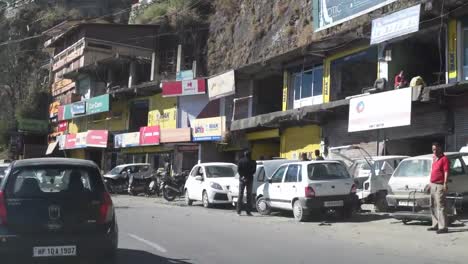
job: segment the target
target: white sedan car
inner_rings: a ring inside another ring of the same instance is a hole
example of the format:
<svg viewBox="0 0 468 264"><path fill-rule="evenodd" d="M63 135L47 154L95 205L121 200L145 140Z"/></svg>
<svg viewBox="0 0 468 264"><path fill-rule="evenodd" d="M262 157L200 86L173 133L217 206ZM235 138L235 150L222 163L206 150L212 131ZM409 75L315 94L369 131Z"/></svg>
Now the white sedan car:
<svg viewBox="0 0 468 264"><path fill-rule="evenodd" d="M237 173L237 165L230 163L202 163L195 166L190 173L185 185L185 201L187 205L192 205L193 201L202 201L204 207L208 208L215 204L229 204L230 202L228 196L229 189L233 179Z"/></svg>

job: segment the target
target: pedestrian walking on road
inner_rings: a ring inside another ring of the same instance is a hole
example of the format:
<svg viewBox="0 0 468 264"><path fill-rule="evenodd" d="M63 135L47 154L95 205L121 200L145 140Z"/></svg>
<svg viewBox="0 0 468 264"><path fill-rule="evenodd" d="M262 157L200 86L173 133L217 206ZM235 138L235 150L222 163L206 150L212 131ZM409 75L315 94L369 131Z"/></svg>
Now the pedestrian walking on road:
<svg viewBox="0 0 468 264"><path fill-rule="evenodd" d="M320 150L316 149L318 150L315 150L315 156L316 156L315 160L320 161L324 160L324 159L321 155Z"/></svg>
<svg viewBox="0 0 468 264"><path fill-rule="evenodd" d="M247 194L246 201L245 210L248 216L252 216L251 211L251 207L253 175L255 174L256 170L256 161L252 160L250 151L245 151L243 158L240 159L238 163L238 172L240 176L239 179L239 194L237 204L237 214L241 216L242 209L244 205L243 202L244 190L246 190L246 196Z"/></svg>
<svg viewBox="0 0 468 264"><path fill-rule="evenodd" d="M433 161L430 182L430 199L431 203L432 225L427 231L437 231L437 234L447 233L448 231L447 223L446 200L446 195L448 190L448 186L447 186L449 174L450 163L447 157L445 156L439 143L433 143L432 147L433 157Z"/></svg>

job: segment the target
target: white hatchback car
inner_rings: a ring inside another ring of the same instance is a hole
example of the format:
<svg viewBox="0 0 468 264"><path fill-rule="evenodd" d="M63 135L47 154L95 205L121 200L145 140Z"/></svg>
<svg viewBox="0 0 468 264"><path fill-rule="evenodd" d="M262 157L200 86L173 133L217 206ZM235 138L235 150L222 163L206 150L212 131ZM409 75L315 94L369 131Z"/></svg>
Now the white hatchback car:
<svg viewBox="0 0 468 264"><path fill-rule="evenodd" d="M202 201L204 207L208 208L215 204L230 204L228 197L228 192L233 179L237 173L237 165L230 163L202 163L195 166L190 173L185 185L185 201L187 205L192 205L193 201Z"/></svg>
<svg viewBox="0 0 468 264"><path fill-rule="evenodd" d="M340 161L308 161L285 164L279 167L268 182L260 186L257 190L257 201L256 206L259 213L263 215L271 214L272 209L292 210L297 221L304 221L312 214L331 209L341 211L344 217L350 217L359 204L358 198L356 194L356 187L345 166Z"/></svg>

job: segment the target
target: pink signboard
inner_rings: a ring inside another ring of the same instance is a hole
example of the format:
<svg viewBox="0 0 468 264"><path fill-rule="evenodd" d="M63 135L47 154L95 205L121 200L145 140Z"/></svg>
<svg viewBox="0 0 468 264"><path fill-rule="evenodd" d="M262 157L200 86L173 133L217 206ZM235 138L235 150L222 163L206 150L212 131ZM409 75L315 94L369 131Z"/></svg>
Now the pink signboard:
<svg viewBox="0 0 468 264"><path fill-rule="evenodd" d="M140 128L140 145L142 146L155 145L159 145L160 143L160 126L151 126L149 127L144 127Z"/></svg>
<svg viewBox="0 0 468 264"><path fill-rule="evenodd" d="M170 82L162 82L163 95L164 97L179 96L193 95L202 94L206 94L206 79L197 79L193 80L176 81Z"/></svg>
<svg viewBox="0 0 468 264"><path fill-rule="evenodd" d="M89 147L103 148L107 148L108 136L108 131L106 130L89 130L86 139L86 145Z"/></svg>
<svg viewBox="0 0 468 264"><path fill-rule="evenodd" d="M76 146L76 134L68 134L67 136L66 134L65 143L65 149L74 149Z"/></svg>

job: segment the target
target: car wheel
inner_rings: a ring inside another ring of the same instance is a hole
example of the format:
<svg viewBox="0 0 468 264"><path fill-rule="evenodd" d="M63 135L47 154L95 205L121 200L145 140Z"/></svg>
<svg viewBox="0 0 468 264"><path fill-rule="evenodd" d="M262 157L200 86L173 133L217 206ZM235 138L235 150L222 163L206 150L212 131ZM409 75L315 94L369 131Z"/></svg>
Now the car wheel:
<svg viewBox="0 0 468 264"><path fill-rule="evenodd" d="M185 190L185 203L187 206L191 206L193 204L193 200L190 199L189 196L188 190Z"/></svg>
<svg viewBox="0 0 468 264"><path fill-rule="evenodd" d="M299 200L296 200L293 205L293 212L295 220L302 222L307 220L307 214L301 204Z"/></svg>
<svg viewBox="0 0 468 264"><path fill-rule="evenodd" d="M210 202L209 201L208 195L206 191L203 192L202 200L203 206L206 208L210 208L212 206Z"/></svg>
<svg viewBox="0 0 468 264"><path fill-rule="evenodd" d="M379 193L376 198L375 205L376 212L388 212L389 208L385 195L381 193Z"/></svg>
<svg viewBox="0 0 468 264"><path fill-rule="evenodd" d="M262 215L267 215L271 214L271 206L270 204L265 197L259 197L261 198L257 199L256 206L257 212L261 214Z"/></svg>

